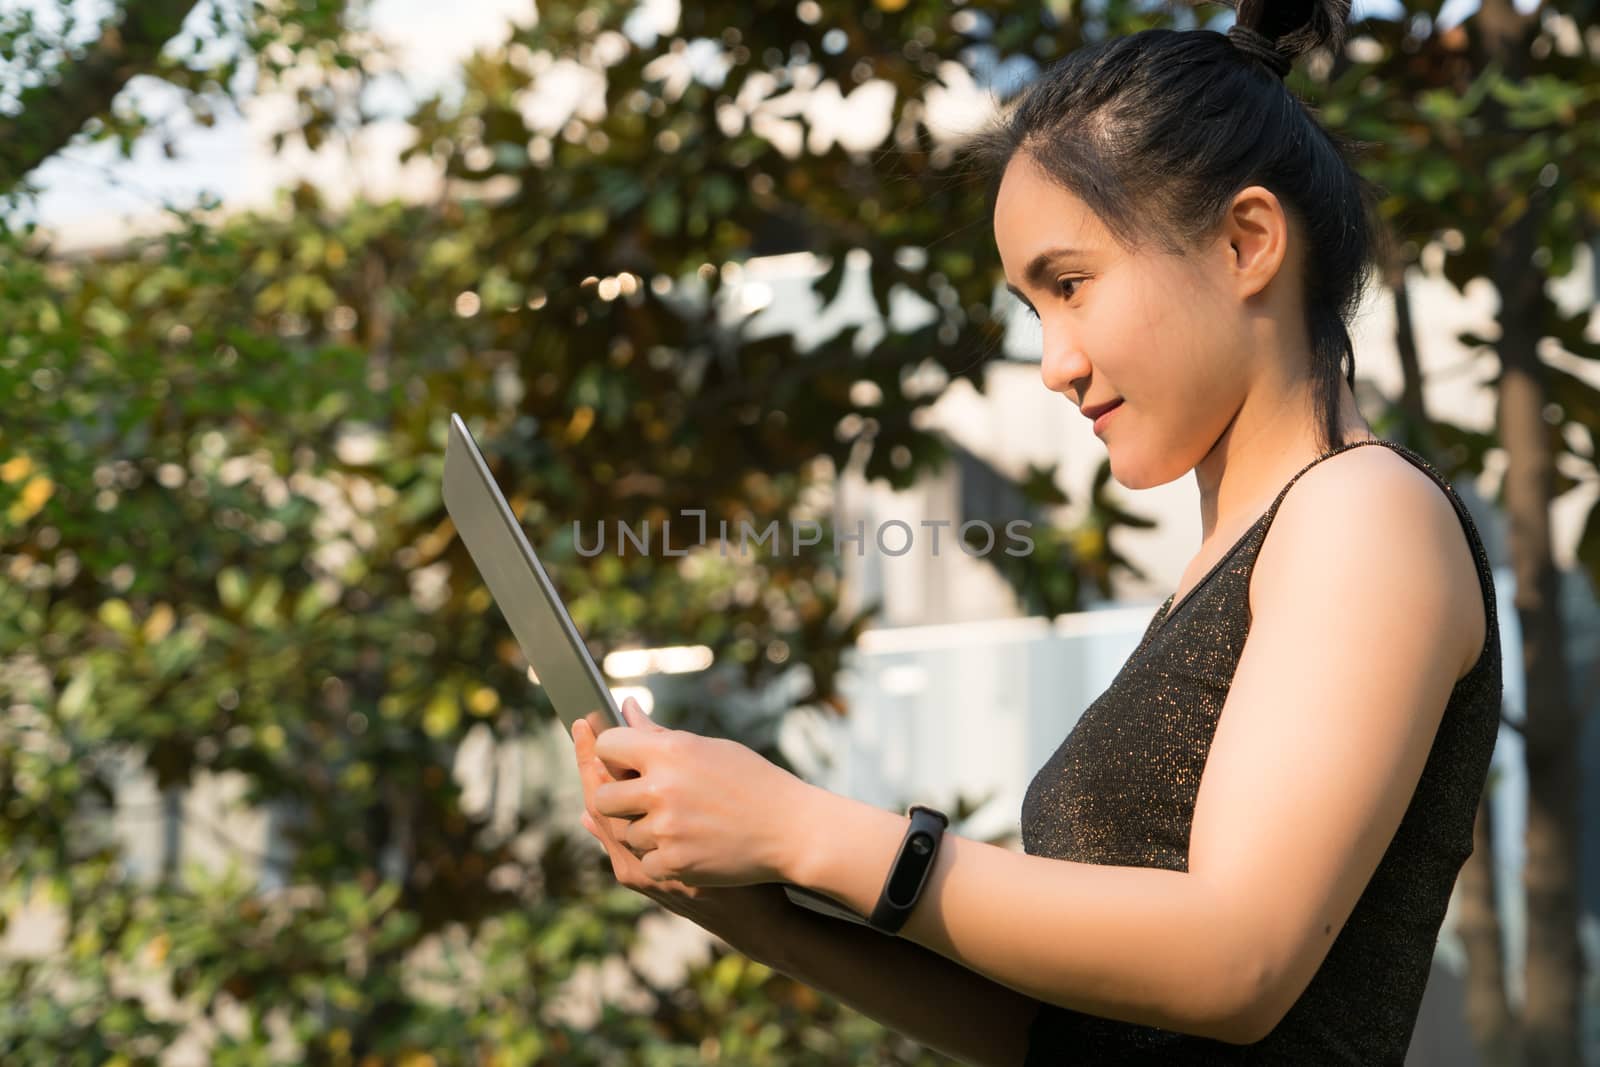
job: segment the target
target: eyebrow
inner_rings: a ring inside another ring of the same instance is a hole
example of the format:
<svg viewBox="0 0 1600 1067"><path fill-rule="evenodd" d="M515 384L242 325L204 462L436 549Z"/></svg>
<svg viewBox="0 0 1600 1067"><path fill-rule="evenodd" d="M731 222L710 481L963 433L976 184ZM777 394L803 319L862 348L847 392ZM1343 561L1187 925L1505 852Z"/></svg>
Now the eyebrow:
<svg viewBox="0 0 1600 1067"><path fill-rule="evenodd" d="M1024 270L1024 278L1027 283L1037 288L1043 288L1045 283L1044 275L1051 262L1069 258L1088 256L1086 251L1063 246L1042 251L1032 259ZM1032 306L1021 291L1007 281L1006 289L1024 303Z"/></svg>

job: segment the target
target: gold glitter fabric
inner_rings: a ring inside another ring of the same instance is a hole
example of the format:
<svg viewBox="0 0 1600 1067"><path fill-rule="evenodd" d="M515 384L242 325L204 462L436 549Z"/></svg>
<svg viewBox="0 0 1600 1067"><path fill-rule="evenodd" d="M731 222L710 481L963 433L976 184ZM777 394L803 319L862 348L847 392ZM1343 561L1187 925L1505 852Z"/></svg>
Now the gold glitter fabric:
<svg viewBox="0 0 1600 1067"><path fill-rule="evenodd" d="M1021 826L1024 852L1078 862L1185 870L1194 803L1211 741L1250 626L1248 591L1253 565L1276 510L1295 480L1318 462L1361 444L1386 444L1431 475L1455 506L1477 564L1487 622L1487 636L1477 662L1453 689L1415 792L1388 849L1308 987L1273 1031L1256 1043L1242 1045L1119 1021L1043 1003L1030 1029L1026 1067L1155 1064L1401 1065L1417 1018L1440 926L1459 870L1472 850L1475 817L1497 735L1502 692L1500 647L1492 572L1479 535L1463 503L1443 476L1415 452L1389 441L1358 441L1339 445L1301 468L1269 508L1170 614L1172 596L1157 610L1139 644L1107 689L1089 707L1031 781L1022 803ZM1374 604L1374 611L1404 607Z"/></svg>

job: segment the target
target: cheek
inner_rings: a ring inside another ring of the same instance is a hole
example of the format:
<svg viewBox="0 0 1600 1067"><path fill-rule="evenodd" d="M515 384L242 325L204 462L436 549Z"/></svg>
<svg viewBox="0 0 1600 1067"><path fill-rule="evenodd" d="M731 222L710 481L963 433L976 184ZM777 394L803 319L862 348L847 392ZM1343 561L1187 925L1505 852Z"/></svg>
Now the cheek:
<svg viewBox="0 0 1600 1067"><path fill-rule="evenodd" d="M1171 376L1193 365L1196 349L1201 343L1195 333L1204 326L1190 307L1180 306L1188 299L1183 293L1174 291L1160 296L1147 296L1135 304L1139 320L1136 329L1141 339L1141 355L1146 363L1159 363L1165 376Z"/></svg>
<svg viewBox="0 0 1600 1067"><path fill-rule="evenodd" d="M1218 336L1216 317L1207 313L1206 298L1193 279L1179 271L1149 275L1114 292L1105 290L1106 303L1121 310L1113 330L1100 331L1098 327L1109 322L1095 317L1095 327L1081 339L1109 390L1126 398L1125 405L1105 435L1113 477L1128 490L1164 485L1186 475L1211 446L1232 402L1231 384L1240 375L1226 341Z"/></svg>
<svg viewBox="0 0 1600 1067"><path fill-rule="evenodd" d="M1211 297L1188 272L1176 271L1147 283L1134 300L1141 317L1140 329L1151 342L1145 347L1163 360L1169 380L1193 380L1211 378L1219 356L1226 356L1225 345L1218 337L1219 319Z"/></svg>
<svg viewBox="0 0 1600 1067"><path fill-rule="evenodd" d="M1217 386L1228 376L1229 355L1216 336L1217 321L1199 302L1205 298L1179 275L1129 287L1123 306L1129 310L1121 342L1111 350L1117 353L1116 366L1108 366L1108 376L1119 394L1129 396L1144 417L1181 418L1185 411L1192 412L1196 405L1215 402L1218 398Z"/></svg>

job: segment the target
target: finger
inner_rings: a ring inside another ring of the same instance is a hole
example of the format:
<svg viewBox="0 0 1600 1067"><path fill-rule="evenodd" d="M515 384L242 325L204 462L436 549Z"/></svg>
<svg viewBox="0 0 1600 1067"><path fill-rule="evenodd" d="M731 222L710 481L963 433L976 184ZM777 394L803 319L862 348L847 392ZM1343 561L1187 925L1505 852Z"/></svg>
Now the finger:
<svg viewBox="0 0 1600 1067"><path fill-rule="evenodd" d="M635 855L640 857L658 847L650 821L647 818L628 823L617 834L617 841Z"/></svg>
<svg viewBox="0 0 1600 1067"><path fill-rule="evenodd" d="M595 735L587 722L580 720L572 726L576 759L587 790L593 784L615 780L613 776L602 761L595 756Z"/></svg>
<svg viewBox="0 0 1600 1067"><path fill-rule="evenodd" d="M607 856L612 859L614 872L616 868L616 844L608 838L607 834L600 829L591 815L586 810L581 818L582 824L592 837L600 846Z"/></svg>
<svg viewBox="0 0 1600 1067"><path fill-rule="evenodd" d="M614 875L624 884L628 884L631 877L631 866L637 863L637 858L620 839L619 835L612 825L616 820L595 817L591 810L586 808L581 817L582 824L600 843L611 860Z"/></svg>
<svg viewBox="0 0 1600 1067"><path fill-rule="evenodd" d="M604 844L607 844L607 833L603 831L600 824L603 820L597 819L593 811L591 801L586 790L580 820L585 829Z"/></svg>
<svg viewBox="0 0 1600 1067"><path fill-rule="evenodd" d="M601 786L614 781L601 762L593 756L593 735L588 725L581 720L572 727L583 795L584 817L591 832L610 847L627 823L627 819L615 819L603 816L595 807L595 794Z"/></svg>
<svg viewBox="0 0 1600 1067"><path fill-rule="evenodd" d="M657 886L662 882L672 880L672 872L668 871L661 859L661 850L651 850L643 855L639 861L640 870L644 876Z"/></svg>
<svg viewBox="0 0 1600 1067"><path fill-rule="evenodd" d="M585 805L593 818L604 823L609 837L616 842L622 842L628 825L633 821L643 817L647 810L642 789L637 787L627 789L619 796L611 791L639 781L639 772L627 772L623 778L615 777L594 752L594 736L590 726L586 722L582 724L583 735L588 739L582 743L583 758L580 762L580 770L583 781ZM603 795L607 798L607 806L602 808L599 801Z"/></svg>
<svg viewBox="0 0 1600 1067"><path fill-rule="evenodd" d="M641 772L628 763L613 764L605 761L598 749L598 737L593 724L586 720L582 720L584 733L588 739L587 753L604 773L604 780L621 780L640 777ZM613 733L618 731L608 728L601 733Z"/></svg>
<svg viewBox="0 0 1600 1067"><path fill-rule="evenodd" d="M645 713L635 698L630 696L624 700L622 708L624 717L630 726L654 732L665 732L666 728L653 720L649 715Z"/></svg>
<svg viewBox="0 0 1600 1067"><path fill-rule="evenodd" d="M646 887L654 887L656 883L644 875L640 864L643 853L616 836L595 830L593 821L586 813L584 818L586 825L601 843L611 861L613 873L620 884L641 892L647 892Z"/></svg>
<svg viewBox="0 0 1600 1067"><path fill-rule="evenodd" d="M625 831L632 821L641 818L641 814L625 815L613 815L601 810L598 806L597 798L601 789L608 788L615 781L607 777L602 781L594 781L591 775L591 784L586 787L584 799L586 812L592 821L602 828L607 838L620 844L624 838ZM604 775L603 769L599 774Z"/></svg>
<svg viewBox="0 0 1600 1067"><path fill-rule="evenodd" d="M592 724L585 719L579 719L572 724L572 735L574 740L575 754L580 770L587 773L591 768L600 781L608 781L640 777L640 772L623 767L620 773L616 772L596 754L596 736Z"/></svg>
<svg viewBox="0 0 1600 1067"><path fill-rule="evenodd" d="M608 767L646 771L652 752L659 743L659 736L666 731L654 731L627 729L607 729L593 740L592 751L594 756L606 763ZM621 777L614 770L613 777Z"/></svg>
<svg viewBox="0 0 1600 1067"><path fill-rule="evenodd" d="M586 790L584 804L585 814L598 835L609 842L617 843L621 847L625 832L633 817L613 817L599 811L595 804L594 788Z"/></svg>
<svg viewBox="0 0 1600 1067"><path fill-rule="evenodd" d="M596 814L620 818L629 817L641 817L650 811L650 799L646 791L652 787L642 778L632 778L627 780L598 783L593 792L593 803Z"/></svg>

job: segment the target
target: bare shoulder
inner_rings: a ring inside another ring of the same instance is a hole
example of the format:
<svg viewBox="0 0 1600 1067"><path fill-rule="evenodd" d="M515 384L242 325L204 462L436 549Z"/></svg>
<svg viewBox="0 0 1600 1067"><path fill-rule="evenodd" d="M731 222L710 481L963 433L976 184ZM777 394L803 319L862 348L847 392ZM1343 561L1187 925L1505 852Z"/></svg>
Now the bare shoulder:
<svg viewBox="0 0 1600 1067"><path fill-rule="evenodd" d="M1353 448L1322 461L1303 473L1284 497L1258 555L1249 595L1254 613L1261 597L1293 589L1307 569L1323 567L1333 556L1366 558L1374 576L1372 612L1406 612L1407 604L1447 598L1450 606L1448 634L1458 662L1457 680L1475 664L1486 638L1488 624L1477 567L1466 532L1449 498L1428 473L1386 446Z"/></svg>

